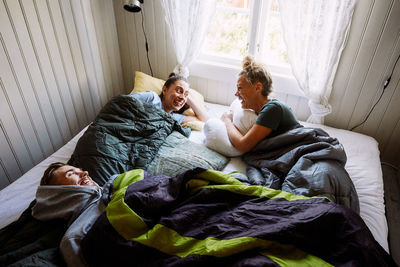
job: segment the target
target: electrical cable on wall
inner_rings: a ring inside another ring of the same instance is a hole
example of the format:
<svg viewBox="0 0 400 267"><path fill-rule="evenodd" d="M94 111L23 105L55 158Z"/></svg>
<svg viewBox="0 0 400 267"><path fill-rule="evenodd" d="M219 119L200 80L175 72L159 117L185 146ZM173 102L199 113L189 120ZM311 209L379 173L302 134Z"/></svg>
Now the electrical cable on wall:
<svg viewBox="0 0 400 267"><path fill-rule="evenodd" d="M145 43L147 59L149 66L151 74L152 77L153 75L153 73L151 65L149 58L149 52L147 38L145 31L144 24L144 16L142 8L141 11L140 10L142 17L142 28L145 39Z"/></svg>
<svg viewBox="0 0 400 267"><path fill-rule="evenodd" d="M378 99L369 112L363 121L350 129L350 131L352 131L356 128L360 126L366 122L374 109L376 106L380 101L385 91L385 90L389 84L395 68L400 57L400 55L399 55L395 62L395 63L390 74L388 78L384 83L383 85L383 89Z"/></svg>
<svg viewBox="0 0 400 267"><path fill-rule="evenodd" d="M126 11L135 13L137 12L141 12L141 16L142 20L141 23L144 36L145 40L145 44L147 59L149 66L151 74L152 77L153 75L153 73L151 65L149 58L149 50L146 33L145 34L144 19L144 12L141 6L143 4L144 0L125 0L125 2L123 6Z"/></svg>

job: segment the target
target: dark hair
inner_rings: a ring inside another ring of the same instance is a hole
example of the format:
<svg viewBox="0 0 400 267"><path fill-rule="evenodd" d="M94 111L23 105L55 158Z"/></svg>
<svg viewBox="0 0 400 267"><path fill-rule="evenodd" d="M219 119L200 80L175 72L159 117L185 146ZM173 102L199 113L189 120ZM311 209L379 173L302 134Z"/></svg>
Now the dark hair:
<svg viewBox="0 0 400 267"><path fill-rule="evenodd" d="M174 83L177 81L183 81L189 84L187 79L184 77L180 75L176 74L173 72L171 73L170 73L168 78L164 84L164 86L168 88ZM185 103L185 105L176 113L182 113L186 110L190 108L190 106L189 105ZM161 92L161 93L159 96L162 101L163 98L163 92Z"/></svg>
<svg viewBox="0 0 400 267"><path fill-rule="evenodd" d="M271 93L272 89L272 80L271 76L266 67L262 64L257 62L251 56L247 56L243 59L242 64L242 68L244 68L240 71L239 76L244 75L245 75L247 80L250 84L255 84L253 83L260 82L263 86L263 88L261 92L263 96L267 96Z"/></svg>
<svg viewBox="0 0 400 267"><path fill-rule="evenodd" d="M40 181L40 185L50 185L51 180L53 177L54 172L59 168L67 165L67 164L60 162L53 162L55 163L51 163L44 172L44 173Z"/></svg>
<svg viewBox="0 0 400 267"><path fill-rule="evenodd" d="M172 72L173 73L170 73L168 78L164 84L167 88L169 88L171 84L175 83L177 81L181 80L187 83L188 83L187 79L184 77L180 75L176 74Z"/></svg>

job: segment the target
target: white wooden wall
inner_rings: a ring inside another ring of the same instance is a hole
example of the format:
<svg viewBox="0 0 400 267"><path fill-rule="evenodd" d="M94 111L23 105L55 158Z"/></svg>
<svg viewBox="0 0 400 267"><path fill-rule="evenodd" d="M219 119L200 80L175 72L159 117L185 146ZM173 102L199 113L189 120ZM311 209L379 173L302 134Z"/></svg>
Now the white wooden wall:
<svg viewBox="0 0 400 267"><path fill-rule="evenodd" d="M123 81L115 19L111 0L4 0L0 2L0 177L0 188L4 187L62 146L91 121L103 105L113 96L121 93L123 89Z"/></svg>
<svg viewBox="0 0 400 267"><path fill-rule="evenodd" d="M334 89L330 99L333 109L333 113L327 117L327 124L340 128L349 129L363 121L365 117L379 97L383 89L383 83L388 77L394 66L396 60L400 53L400 0L385 0L381 1L371 0L357 2L356 10L347 46L343 53L334 84ZM379 143L382 160L400 167L400 60L394 70L393 76L380 101L365 124L354 130L374 137Z"/></svg>
<svg viewBox="0 0 400 267"><path fill-rule="evenodd" d="M334 110L325 120L326 124L338 128L349 129L363 120L381 93L383 83L387 78L400 51L400 0L359 0L356 6L347 45L343 52L335 79L330 101ZM395 70L390 84L386 89L384 95L366 123L354 130L374 137L379 143L382 160L400 167L400 61ZM129 13L122 10L123 0L115 0L114 4L126 91L130 91L133 86L134 71L139 70L150 74L146 58L143 33L141 27L141 18L140 13ZM163 15L159 0L144 1L145 25L150 51L150 58L154 75L165 80L176 64L175 56L167 29L163 20ZM228 104L232 101L237 77L232 77L232 81L217 81L191 76L189 80L192 87L201 92L209 102ZM304 120L310 115L306 99L291 95L277 93L276 97L285 102L293 109L299 119Z"/></svg>

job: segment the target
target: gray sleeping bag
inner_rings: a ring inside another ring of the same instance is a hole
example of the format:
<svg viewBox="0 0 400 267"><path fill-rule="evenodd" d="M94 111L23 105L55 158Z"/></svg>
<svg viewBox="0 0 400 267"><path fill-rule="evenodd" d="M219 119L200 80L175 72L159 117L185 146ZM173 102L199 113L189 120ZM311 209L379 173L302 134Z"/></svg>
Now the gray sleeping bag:
<svg viewBox="0 0 400 267"><path fill-rule="evenodd" d="M247 170L248 182L252 184L258 184L300 195L309 196L324 196L328 198L332 201L345 206L359 213L359 205L358 196L354 186L345 168L347 158L343 147L336 138L330 137L323 129L303 127L301 126L280 135L271 138L267 138L262 141L254 148L243 156L243 160L248 164Z"/></svg>

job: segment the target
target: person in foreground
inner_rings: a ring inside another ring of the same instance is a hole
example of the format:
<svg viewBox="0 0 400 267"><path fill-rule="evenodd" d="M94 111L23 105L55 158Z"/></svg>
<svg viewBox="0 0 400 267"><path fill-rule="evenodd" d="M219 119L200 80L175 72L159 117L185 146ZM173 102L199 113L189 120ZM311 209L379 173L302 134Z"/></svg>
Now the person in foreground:
<svg viewBox="0 0 400 267"><path fill-rule="evenodd" d="M251 56L246 56L242 63L242 68L237 81L237 90L235 94L240 101L243 109L252 109L258 116L255 123L244 136L235 126L232 121L233 116L231 110L226 112L222 115L221 119L225 124L229 138L233 146L242 153L248 152L262 140L267 137L272 137L299 126L299 123L292 112L290 108L276 99L270 99L269 95L272 89L272 79L265 66L260 63L255 62Z"/></svg>
<svg viewBox="0 0 400 267"><path fill-rule="evenodd" d="M106 184L101 188L92 180L87 171L60 162L56 162L49 165L45 171L36 193L36 203L32 208L32 216L38 220L45 221L56 219L63 219L68 222L68 229L62 238L60 245L60 249L64 259L68 266L87 266L80 250L80 243L82 239L101 213L104 211L110 195L110 186L117 175L112 176Z"/></svg>
<svg viewBox="0 0 400 267"><path fill-rule="evenodd" d="M61 210L74 210L70 208L75 201L73 194L79 192L88 199L73 212L81 214L70 226L61 240L60 249L67 266L122 266L129 265L146 266L167 266L190 265L203 266L208 264L234 266L244 265L261 266L283 265L338 266L346 265L369 266L396 266L388 253L376 242L363 221L357 214L324 198L310 198L281 192L271 193L271 188L261 187L255 192L228 175L199 168L189 170L174 177L159 175L152 176L141 169L134 169L111 178L108 184L101 189L91 182L88 173L78 168L60 163L49 165L42 180L44 184L48 181L51 185L39 185L37 197L41 190L57 190L65 188L66 192L60 191L65 207L59 206ZM240 218L240 224L229 218ZM254 227L254 221L260 222ZM110 200L113 189L115 193ZM53 210L61 215L61 211ZM53 197L60 198L55 193Z"/></svg>
<svg viewBox="0 0 400 267"><path fill-rule="evenodd" d="M162 93L158 96L155 92L149 91L138 93L132 93L131 96L142 101L153 105L163 110L168 113L177 121L181 124L186 123L192 121L200 121L204 122L208 119L208 115L206 110L202 106L197 104L189 95L189 85L187 80L182 76L171 73L169 76L162 89ZM195 116L186 116L180 113L191 107L195 114Z"/></svg>

